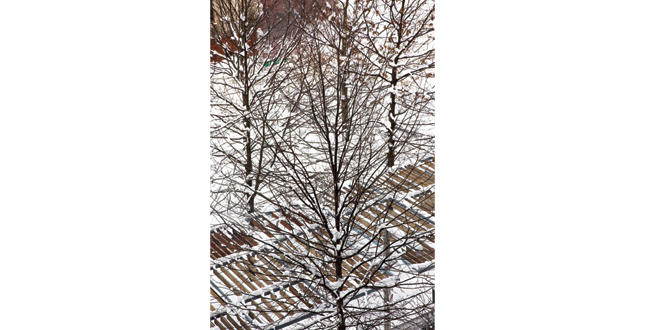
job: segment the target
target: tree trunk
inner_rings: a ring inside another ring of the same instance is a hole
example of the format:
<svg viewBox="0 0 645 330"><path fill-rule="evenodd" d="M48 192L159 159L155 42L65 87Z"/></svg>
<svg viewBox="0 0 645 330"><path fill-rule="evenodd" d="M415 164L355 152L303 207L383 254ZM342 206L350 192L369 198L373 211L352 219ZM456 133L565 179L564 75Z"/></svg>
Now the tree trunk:
<svg viewBox="0 0 645 330"><path fill-rule="evenodd" d="M338 320L339 321L338 326L338 330L346 330L346 324L344 312L342 307L343 305L343 299L341 298L339 298L337 302Z"/></svg>
<svg viewBox="0 0 645 330"><path fill-rule="evenodd" d="M387 258L390 252L390 235L389 231L385 230L383 234L384 234L384 245L386 258ZM389 306L386 306L386 313L387 313L384 325L384 330L390 330L391 328L391 322L390 315ZM391 292L390 288L386 288L384 291L386 305L390 303L390 300ZM389 268L386 264L385 268L386 272Z"/></svg>
<svg viewBox="0 0 645 330"><path fill-rule="evenodd" d="M349 118L348 104L347 87L345 79L346 79L346 72L347 71L343 70L340 77L341 81L340 85L341 97L341 102L342 124L346 125ZM344 62L348 60L347 59L347 50L348 36L342 36L341 45L341 56L344 61L338 64L343 66L348 65ZM344 31L347 31L347 14L348 6L349 2L347 1L344 6L343 11L343 17L342 26Z"/></svg>
<svg viewBox="0 0 645 330"><path fill-rule="evenodd" d="M247 111L247 116L244 117L245 135L245 150L246 154L245 171L245 181L248 190L252 189L253 179L252 181L251 173L253 169L252 157L251 134L251 121L249 117L250 113L250 110L248 93L243 93L243 102L245 107ZM249 214L254 212L254 200L251 193L247 191L246 194L248 202L248 212Z"/></svg>
<svg viewBox="0 0 645 330"><path fill-rule="evenodd" d="M388 132L388 144L387 167L394 167L395 152L394 139L394 134L396 127L396 122L395 118L396 114L396 97L395 90L397 83L397 67L393 67L391 73L392 75L390 83L393 89L390 94L390 107L388 115L390 126ZM395 65L397 61L395 58Z"/></svg>

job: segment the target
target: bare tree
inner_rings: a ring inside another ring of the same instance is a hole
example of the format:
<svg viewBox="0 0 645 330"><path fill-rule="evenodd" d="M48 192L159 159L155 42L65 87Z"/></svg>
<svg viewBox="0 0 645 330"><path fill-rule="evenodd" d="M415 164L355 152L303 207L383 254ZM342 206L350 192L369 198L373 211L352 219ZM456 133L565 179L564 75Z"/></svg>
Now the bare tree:
<svg viewBox="0 0 645 330"><path fill-rule="evenodd" d="M213 251L228 250L226 257L213 258L212 294L217 305L212 316L233 315L253 328L264 329L291 327L305 329L375 329L394 319L401 323L415 321L420 311L431 313L432 304L434 241L434 168L432 148L419 142L431 111L425 79L420 68L397 75L399 62L408 70L415 64L400 52L392 70L382 70L384 62L371 48L370 33L374 19L372 2L359 0L318 1L302 2L293 15L295 29L291 40L298 40L298 45L270 76L272 93L259 93L246 82L244 71L228 69L231 74L218 73L233 82L218 81L222 87L214 91L218 109L234 109L214 117L214 139L222 140L214 148L224 167L241 170L220 173L220 177L242 177L239 181L228 179L229 187L217 182L223 199L252 201L251 196L271 212L253 213L253 203L249 209L222 203L227 213L219 213L221 223L213 228L213 235L227 232L212 244ZM244 45L230 50L234 68L246 67L244 56L254 57ZM410 95L391 92L409 76L418 87ZM227 91L241 92L242 102L235 103ZM247 199L237 197L241 192L232 186L245 186ZM400 157L407 166L395 167L394 157ZM394 103L394 115L384 109L384 99L391 108ZM255 103L245 100L254 91ZM238 134L239 143L226 132ZM248 171L246 166L253 161L258 162ZM225 237L235 237L234 242L227 242ZM389 129L383 134L384 121ZM396 104L406 105L402 111Z"/></svg>
<svg viewBox="0 0 645 330"><path fill-rule="evenodd" d="M418 119L424 119L423 126L432 126L434 113L433 103L434 99L433 85L430 78L434 77L434 28L433 24L434 14L434 4L432 0L377 0L369 2L368 10L364 11L366 25L361 31L361 42L358 48L375 68L373 74L383 80L388 89L389 97L383 104L388 112L387 134L388 140L388 166L394 166L396 150L404 147L409 141L401 142L397 135L400 131L408 129L407 125L411 122L418 126ZM430 127L424 129L423 136L415 143L424 143L426 148L432 148L434 135L428 132Z"/></svg>
<svg viewBox="0 0 645 330"><path fill-rule="evenodd" d="M262 168L270 162L264 137L267 126L281 116L282 107L277 97L286 74L284 63L297 43L295 35L288 32L292 16L284 3L267 5L257 0L212 0L211 46L213 62L211 80L213 172L213 212L220 214L234 208L243 208L249 213L256 212L255 198L263 183ZM276 12L279 8L286 14L277 17Z"/></svg>
<svg viewBox="0 0 645 330"><path fill-rule="evenodd" d="M428 78L433 76L434 60L434 50L432 46L434 28L432 22L434 15L434 4L429 0L377 0L368 3L368 9L363 12L366 25L361 30L358 48L375 69L371 74L380 79L388 89L389 97L381 104L386 108L388 121L385 125L387 140L387 166L393 168L398 155L395 150L404 151L403 148L425 148L432 149L434 135L426 130L418 129L423 126L432 124L434 94ZM405 132L412 127L417 131L414 136L403 141L401 132ZM391 330L391 320L387 318L384 325L384 330ZM386 231L384 235L385 245L389 244L390 233ZM385 300L389 303L390 291L385 289Z"/></svg>

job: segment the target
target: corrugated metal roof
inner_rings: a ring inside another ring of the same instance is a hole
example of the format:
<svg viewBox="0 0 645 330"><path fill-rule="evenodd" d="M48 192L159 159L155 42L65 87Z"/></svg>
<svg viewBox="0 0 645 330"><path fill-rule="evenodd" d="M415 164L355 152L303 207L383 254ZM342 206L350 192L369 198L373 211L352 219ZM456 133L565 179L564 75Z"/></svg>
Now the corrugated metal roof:
<svg viewBox="0 0 645 330"><path fill-rule="evenodd" d="M290 322L283 322L281 328L307 315L299 311L309 308L318 303L315 293L301 282L293 281L293 277L282 274L280 261L268 254L251 250L262 248L256 239L239 229L221 226L214 226L211 231L211 262L212 266L211 285L211 327L221 329L251 329L253 324L266 324L281 320ZM377 200L366 209L358 214L356 230L367 236L374 230L372 224L376 217L387 217L396 229L391 234L395 236L418 231L434 231L434 159L424 161L416 166L407 166L396 171L394 175L379 182L378 187L382 189L391 189L401 192L401 198ZM419 243L416 248L406 247L400 257L402 261L409 265L420 265L419 269L424 271L430 269L429 265L434 259L434 235L429 241ZM260 231L272 238L271 231L261 227L261 223L272 223L260 220L269 218L291 230L290 225L303 226L299 221L280 212L271 212L259 216L252 221ZM384 279L388 276L383 271L375 272L366 265L360 265L361 261L357 255L343 263L344 275L358 265L354 272L361 277L368 274L375 283ZM225 309L232 299L242 299L257 307L258 313L250 312L246 315L229 315ZM316 254L316 250L306 246L299 239L283 239L276 242L279 248L289 251L294 251L305 248ZM311 231L312 235L324 235L321 229ZM353 287L360 283L350 280L346 285ZM376 237L373 244L379 244L381 237ZM387 211L387 205L391 205L391 209ZM278 296L284 299L277 300Z"/></svg>

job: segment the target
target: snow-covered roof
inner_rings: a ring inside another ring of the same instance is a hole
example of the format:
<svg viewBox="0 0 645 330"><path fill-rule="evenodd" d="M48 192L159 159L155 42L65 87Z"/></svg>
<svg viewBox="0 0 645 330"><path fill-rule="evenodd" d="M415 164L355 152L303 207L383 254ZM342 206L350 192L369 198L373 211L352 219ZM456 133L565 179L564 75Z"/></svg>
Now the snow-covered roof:
<svg viewBox="0 0 645 330"><path fill-rule="evenodd" d="M285 282L280 262L265 252L270 248L259 243L273 238L271 230L261 228L255 235L266 235L266 237L253 237L239 229L213 224L211 231L211 327L217 329L246 329L261 328L263 324L279 324L276 329L285 329L299 322L305 321L310 315L303 313L288 315L284 311L300 305L310 308L318 303L315 296L303 282L295 281ZM394 198L376 200L357 216L358 228L370 228L377 217L382 216L387 204L391 204L392 208L387 214L395 228L391 234L419 230L434 231L434 159L428 159L416 165L399 168L389 177L383 179L378 187L385 190L394 187L401 193ZM429 240L413 247L406 247L399 259L415 272L423 273L434 270L434 236ZM299 221L279 211L257 215L255 223L274 224L278 226L303 226ZM361 275L369 274L373 270L367 265L360 265L361 260L357 255L343 263L344 272L353 270ZM243 300L246 305L259 307L257 313L251 312L242 315L233 313L226 306ZM301 242L294 240L276 238L275 244L284 249L296 249ZM374 282L385 281L389 276L383 271L376 271L371 277ZM373 244L380 244L381 238L377 237ZM284 301L286 305L277 306L278 301ZM350 280L347 285L352 286L357 284ZM315 230L310 234L318 235ZM284 300L274 299L281 296ZM371 291L362 294L369 295Z"/></svg>

